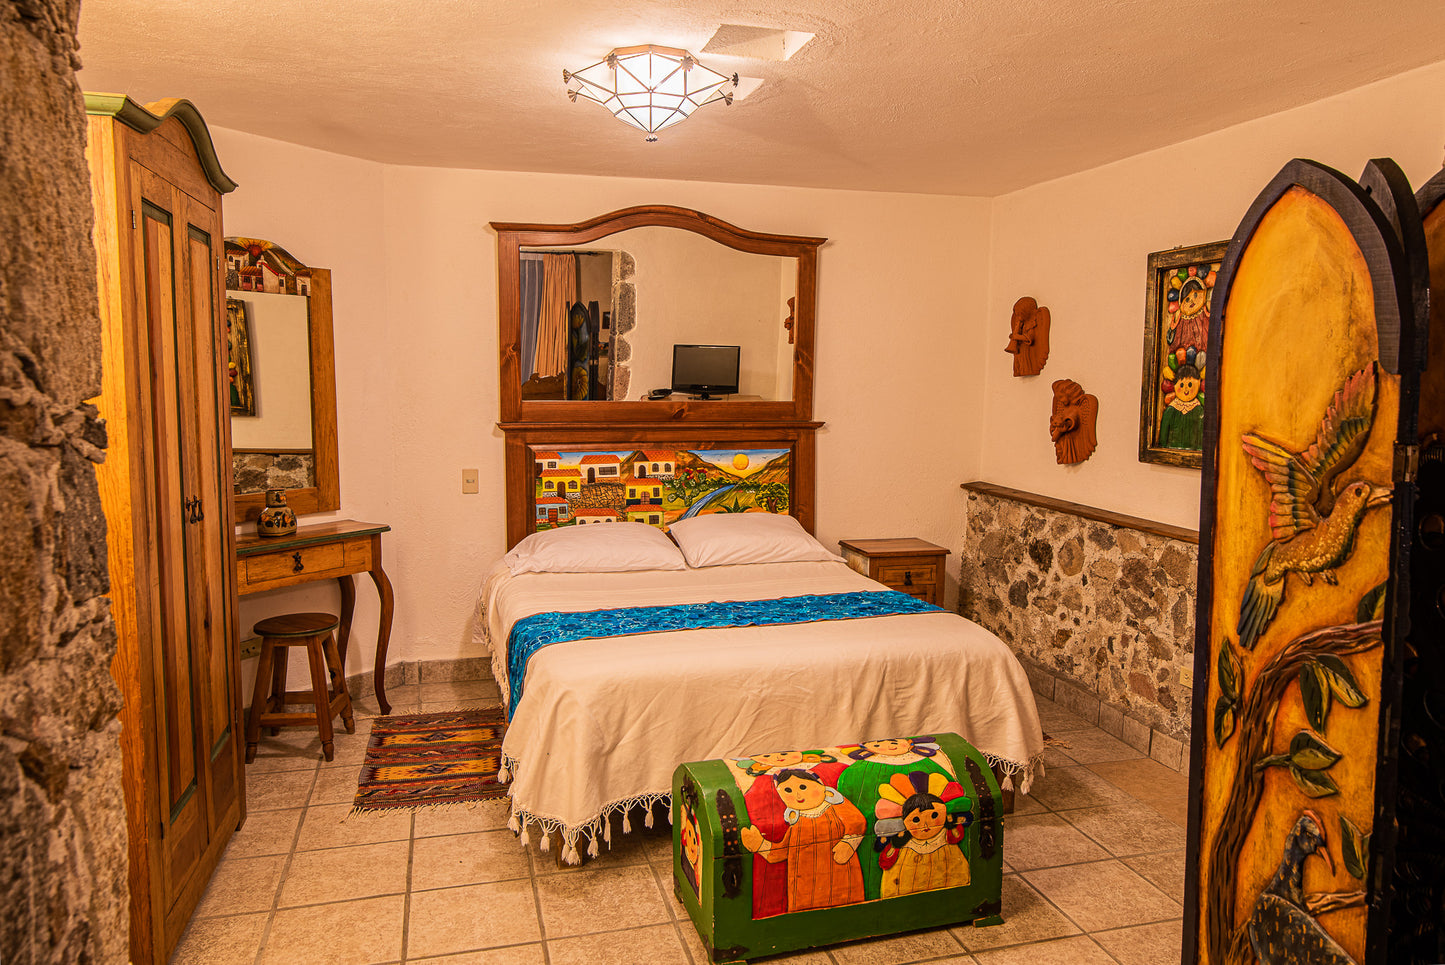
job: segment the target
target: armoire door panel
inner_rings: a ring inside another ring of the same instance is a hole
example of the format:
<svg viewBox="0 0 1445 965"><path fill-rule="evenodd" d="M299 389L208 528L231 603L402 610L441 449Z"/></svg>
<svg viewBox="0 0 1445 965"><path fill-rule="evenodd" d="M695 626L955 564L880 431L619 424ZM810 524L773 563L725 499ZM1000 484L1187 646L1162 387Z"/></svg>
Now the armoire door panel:
<svg viewBox="0 0 1445 965"><path fill-rule="evenodd" d="M175 281L174 238L171 193L140 183L140 204L143 234L140 293L149 349L153 453L148 470L154 500L149 537L158 546L157 597L162 616L155 634L157 703L162 710L159 729L165 811L170 815L195 783L194 763L190 748L193 741L191 700L189 695L190 659L184 636L187 623L185 592L185 563L180 548L178 524L184 496L176 441L178 434L175 370ZM137 183L147 180L145 171L137 171Z"/></svg>
<svg viewBox="0 0 1445 965"><path fill-rule="evenodd" d="M210 836L210 791L205 780L206 755L197 748L197 701L205 696L196 675L191 588L201 573L185 551L185 506L190 486L186 471L188 431L195 434L194 392L185 388L195 382L187 335L193 323L182 239L188 234L176 228L185 224L185 196L141 166L134 166L132 178L144 227L141 266L151 370L154 511L152 538L158 548L158 599L162 617L154 639L158 706L163 710L157 722L162 775L165 861L172 886L185 880L203 855ZM165 896L167 909L176 901L180 890L174 887Z"/></svg>
<svg viewBox="0 0 1445 965"><path fill-rule="evenodd" d="M229 721L232 702L231 656L228 646L230 588L211 576L225 572L229 562L229 546L214 526L204 525L207 518L223 518L229 487L221 467L222 441L218 427L229 412L221 406L218 351L223 339L216 310L218 272L215 245L220 227L214 212L187 198L186 276L193 324L188 338L191 378L187 389L196 418L195 445L187 453L186 476L196 494L198 518L186 530L187 550L195 575L190 584L193 660L199 673L197 696L205 759L199 763L208 779L207 800L208 822L217 829L236 802L237 771L235 733Z"/></svg>

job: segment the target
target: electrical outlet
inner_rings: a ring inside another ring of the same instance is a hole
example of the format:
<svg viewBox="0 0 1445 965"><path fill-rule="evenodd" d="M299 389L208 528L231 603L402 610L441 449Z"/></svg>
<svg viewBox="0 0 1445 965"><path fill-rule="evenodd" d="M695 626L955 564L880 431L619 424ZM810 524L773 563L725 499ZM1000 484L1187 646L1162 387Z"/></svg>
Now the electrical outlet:
<svg viewBox="0 0 1445 965"><path fill-rule="evenodd" d="M1181 685L1192 688L1194 683L1193 672L1192 668L1179 668L1179 677Z"/></svg>
<svg viewBox="0 0 1445 965"><path fill-rule="evenodd" d="M261 648L261 637L251 637L241 642L240 647L240 658L244 660L258 656Z"/></svg>
<svg viewBox="0 0 1445 965"><path fill-rule="evenodd" d="M462 469L462 494L477 494L479 491L479 473L477 469Z"/></svg>

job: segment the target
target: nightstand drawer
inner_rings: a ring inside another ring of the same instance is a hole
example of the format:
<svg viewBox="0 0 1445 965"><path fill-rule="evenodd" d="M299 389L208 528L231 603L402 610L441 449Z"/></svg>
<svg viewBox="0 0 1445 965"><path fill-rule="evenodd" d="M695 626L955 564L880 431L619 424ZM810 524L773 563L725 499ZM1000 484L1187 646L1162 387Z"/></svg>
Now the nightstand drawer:
<svg viewBox="0 0 1445 965"><path fill-rule="evenodd" d="M933 559L927 560L890 560L879 566L875 579L887 585L898 588L911 588L915 586L926 585L930 586L938 582L938 565Z"/></svg>

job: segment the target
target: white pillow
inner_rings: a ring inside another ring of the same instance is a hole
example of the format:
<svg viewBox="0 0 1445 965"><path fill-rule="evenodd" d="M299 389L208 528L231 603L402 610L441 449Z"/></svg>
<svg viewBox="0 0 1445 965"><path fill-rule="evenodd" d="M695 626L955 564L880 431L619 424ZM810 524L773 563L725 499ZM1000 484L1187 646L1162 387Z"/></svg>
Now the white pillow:
<svg viewBox="0 0 1445 965"><path fill-rule="evenodd" d="M689 567L703 567L731 564L840 560L838 556L829 552L790 515L763 513L717 513L682 519L670 525L669 532L680 548Z"/></svg>
<svg viewBox="0 0 1445 965"><path fill-rule="evenodd" d="M532 572L616 572L646 570L681 570L687 567L677 547L658 529L647 524L623 522L619 523L576 524L534 533L522 540L501 560L513 574Z"/></svg>

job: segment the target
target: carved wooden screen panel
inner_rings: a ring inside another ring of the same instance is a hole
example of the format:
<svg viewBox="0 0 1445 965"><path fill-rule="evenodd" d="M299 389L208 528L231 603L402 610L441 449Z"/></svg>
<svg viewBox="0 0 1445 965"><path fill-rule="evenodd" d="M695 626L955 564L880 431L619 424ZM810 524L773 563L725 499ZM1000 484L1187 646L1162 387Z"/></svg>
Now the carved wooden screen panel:
<svg viewBox="0 0 1445 965"><path fill-rule="evenodd" d="M1400 694L1399 570L1408 556L1401 542L1412 511L1411 483L1396 477L1398 439L1413 441L1415 301L1405 248L1382 210L1354 181L1312 162L1293 161L1260 194L1241 224L1221 270L1211 344L1216 391L1209 397L1203 485L1189 852L1186 886L1184 962L1381 962L1393 840L1394 748L1388 717ZM1377 177L1384 191L1404 183L1390 164L1390 177Z"/></svg>
<svg viewBox="0 0 1445 965"><path fill-rule="evenodd" d="M1422 186L1416 196L1428 252L1429 293L1428 364L1421 376L1419 419L1420 456L1415 509L1416 529L1410 557L1410 631L1404 654L1404 683L1399 717L1401 722L1397 806L1398 840L1391 884L1390 944L1394 961L1417 963L1445 962L1445 609L1440 601L1445 600L1445 202L1445 171Z"/></svg>

